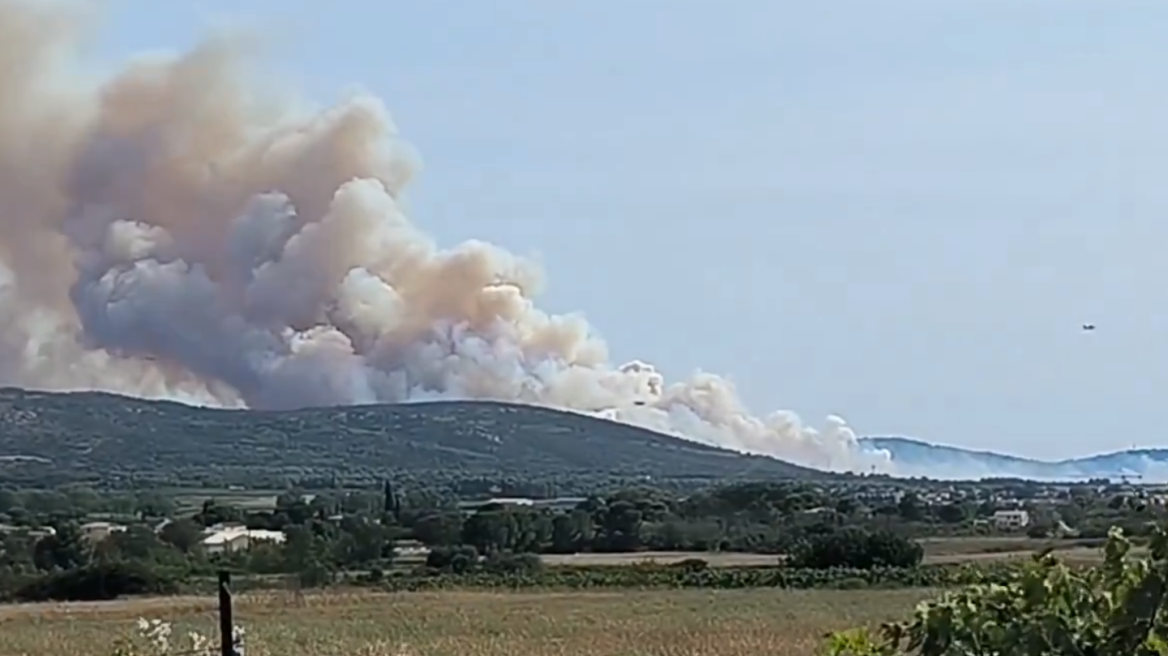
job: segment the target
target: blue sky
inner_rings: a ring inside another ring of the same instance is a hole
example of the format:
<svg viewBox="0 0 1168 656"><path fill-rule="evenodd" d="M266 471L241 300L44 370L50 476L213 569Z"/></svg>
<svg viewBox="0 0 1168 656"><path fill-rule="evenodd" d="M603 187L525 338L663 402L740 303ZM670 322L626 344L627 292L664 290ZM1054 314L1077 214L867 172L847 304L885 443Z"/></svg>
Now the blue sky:
<svg viewBox="0 0 1168 656"><path fill-rule="evenodd" d="M1049 0L786 2L767 0L486 1L444 2L110 0L100 53L116 59L141 49L185 48L210 26L246 25L271 38L269 68L324 104L357 85L383 98L425 165L408 199L415 219L447 244L478 237L541 260L549 276L543 306L554 311L583 311L609 341L615 360L647 359L674 376L700 368L730 376L754 410L793 409L813 423L838 412L864 434L903 434L936 441L1048 458L1166 442L1155 420L1168 398L1168 186L1161 183L1168 157L1168 43L1168 3ZM1099 324L1094 335L1079 332L1083 321Z"/></svg>

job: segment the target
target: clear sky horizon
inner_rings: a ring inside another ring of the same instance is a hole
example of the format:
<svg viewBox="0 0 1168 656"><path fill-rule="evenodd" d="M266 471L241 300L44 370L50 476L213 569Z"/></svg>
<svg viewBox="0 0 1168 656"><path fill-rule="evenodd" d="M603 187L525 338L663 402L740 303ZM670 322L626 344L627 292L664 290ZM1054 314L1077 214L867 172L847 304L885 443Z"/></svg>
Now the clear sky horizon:
<svg viewBox="0 0 1168 656"><path fill-rule="evenodd" d="M583 312L609 343L614 360L644 359L675 377L699 368L731 377L753 410L791 409L816 426L830 413L844 416L861 435L895 435L1035 457L1053 458L1167 443L1144 419L1157 416L1168 393L1168 259L1168 188L1159 182L1168 152L1168 94L1161 80L1168 67L1168 3L1035 0L824 2L741 0L720 6L695 0L608 2L504 0L460 4L335 1L328 3L110 0L98 47L103 58L120 59L140 50L187 48L214 25L239 24L272 39L265 65L323 104L356 86L382 97L424 165L408 196L413 219L446 245L475 237L539 259L547 271L546 310Z"/></svg>

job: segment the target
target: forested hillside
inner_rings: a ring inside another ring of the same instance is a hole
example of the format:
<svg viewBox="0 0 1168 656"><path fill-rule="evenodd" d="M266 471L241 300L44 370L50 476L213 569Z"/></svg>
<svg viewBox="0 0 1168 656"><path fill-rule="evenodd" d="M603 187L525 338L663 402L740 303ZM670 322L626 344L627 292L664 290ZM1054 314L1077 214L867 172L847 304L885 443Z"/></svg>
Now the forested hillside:
<svg viewBox="0 0 1168 656"><path fill-rule="evenodd" d="M54 484L82 481L104 485L141 484L254 484L263 479L333 477L345 481L367 481L395 472L421 473L431 471L500 475L584 475L592 472L615 476L743 478L761 479L822 477L821 473L770 458L743 455L599 418L546 408L487 402L442 402L270 412L196 408L172 402L148 401L101 393L50 393L0 389L0 477L14 484Z"/></svg>

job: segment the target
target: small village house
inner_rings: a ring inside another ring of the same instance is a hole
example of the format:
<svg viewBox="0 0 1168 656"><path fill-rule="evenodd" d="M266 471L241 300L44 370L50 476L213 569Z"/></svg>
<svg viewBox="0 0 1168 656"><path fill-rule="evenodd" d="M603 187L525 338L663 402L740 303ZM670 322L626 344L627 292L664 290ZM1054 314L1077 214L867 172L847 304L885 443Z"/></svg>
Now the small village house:
<svg viewBox="0 0 1168 656"><path fill-rule="evenodd" d="M96 544L102 542L116 532L123 532L127 530L127 526L104 521L96 521L81 525L79 529L82 536L84 538L92 544Z"/></svg>
<svg viewBox="0 0 1168 656"><path fill-rule="evenodd" d="M249 549L255 544L263 542L282 543L286 540L285 534L279 531L259 530L250 530L243 526L214 527L202 538L202 544L207 553L218 553L231 552Z"/></svg>
<svg viewBox="0 0 1168 656"><path fill-rule="evenodd" d="M1021 509L1013 509L1009 510L996 510L991 518L994 527L998 529L1008 531L1025 529L1030 523L1030 517L1028 511Z"/></svg>

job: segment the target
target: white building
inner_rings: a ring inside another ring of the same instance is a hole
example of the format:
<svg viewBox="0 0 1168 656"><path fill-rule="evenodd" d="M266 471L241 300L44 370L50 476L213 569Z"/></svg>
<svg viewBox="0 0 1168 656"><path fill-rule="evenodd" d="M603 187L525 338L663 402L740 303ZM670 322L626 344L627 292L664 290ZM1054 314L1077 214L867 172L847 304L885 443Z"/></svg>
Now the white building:
<svg viewBox="0 0 1168 656"><path fill-rule="evenodd" d="M1030 522L1030 517L1028 511L1020 509L1013 510L999 510L994 513L991 519L995 527L1001 530L1017 530L1022 529L1028 526Z"/></svg>
<svg viewBox="0 0 1168 656"><path fill-rule="evenodd" d="M202 544L208 553L218 553L235 551L247 549L257 543L265 542L282 543L286 540L285 534L279 531L257 530L250 530L242 526L233 526L214 529L202 539Z"/></svg>
<svg viewBox="0 0 1168 656"><path fill-rule="evenodd" d="M84 524L80 527L80 531L83 537L92 543L96 544L108 538L112 533L119 532L125 532L128 528L124 525L101 521L96 521Z"/></svg>
<svg viewBox="0 0 1168 656"><path fill-rule="evenodd" d="M27 537L37 539L57 534L55 528L47 526L33 528L21 527L4 524L0 524L0 534L8 534L27 535Z"/></svg>
<svg viewBox="0 0 1168 656"><path fill-rule="evenodd" d="M515 497L507 498L497 497L484 500L461 501L457 504L464 513L473 513L484 507L496 505L503 506L547 509L556 512L565 512L574 509L581 503L587 500L586 497L561 497L546 499L539 499Z"/></svg>

